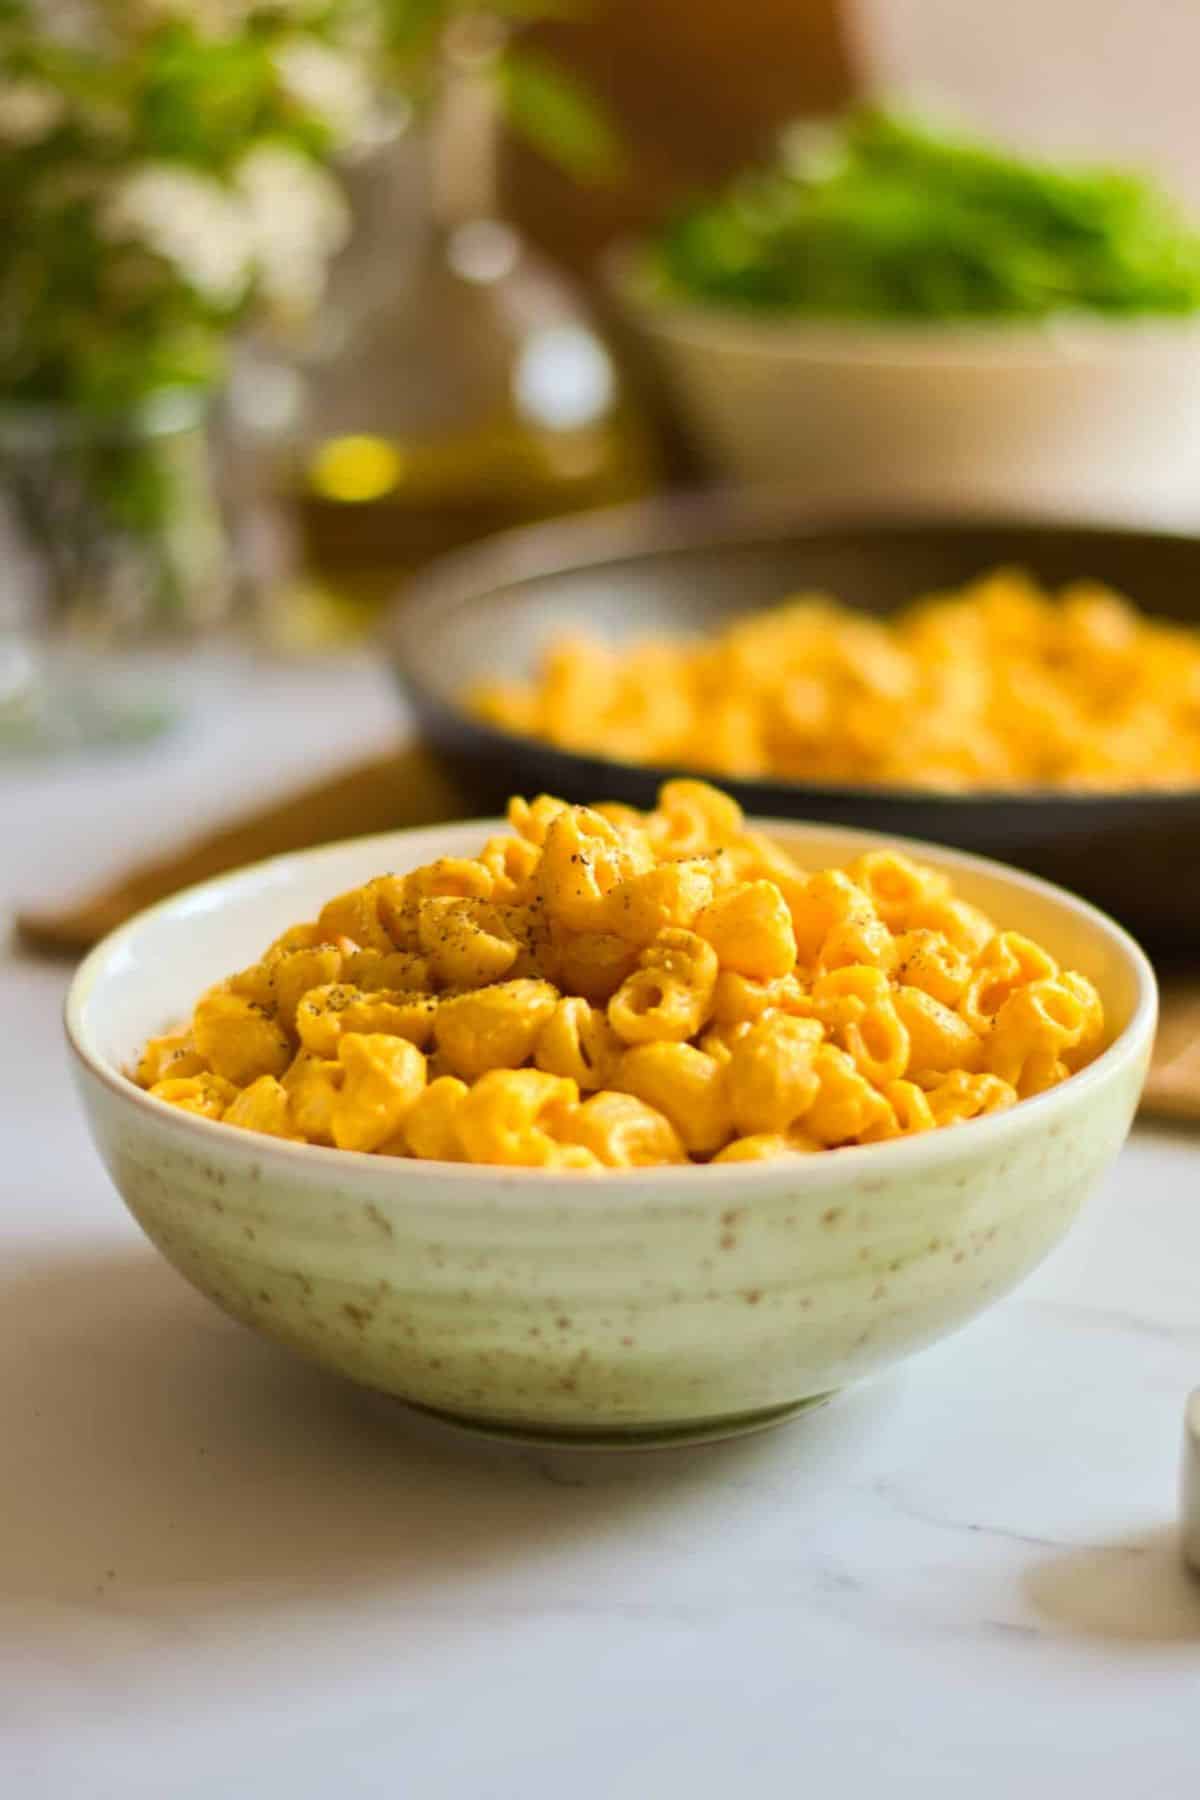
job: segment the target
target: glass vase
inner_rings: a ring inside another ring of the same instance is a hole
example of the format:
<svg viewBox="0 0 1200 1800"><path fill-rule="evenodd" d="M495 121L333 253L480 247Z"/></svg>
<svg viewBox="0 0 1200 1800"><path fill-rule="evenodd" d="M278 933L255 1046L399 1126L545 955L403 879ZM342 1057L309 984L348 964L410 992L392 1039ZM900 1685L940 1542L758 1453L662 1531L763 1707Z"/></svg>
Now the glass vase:
<svg viewBox="0 0 1200 1800"><path fill-rule="evenodd" d="M153 395L128 414L99 417L57 408L0 409L0 538L7 578L0 587L0 750L41 750L152 735L169 722L174 710L153 692L140 692L121 659L133 647L211 628L226 617L233 588L225 529L210 456L207 397L199 394L175 389Z"/></svg>

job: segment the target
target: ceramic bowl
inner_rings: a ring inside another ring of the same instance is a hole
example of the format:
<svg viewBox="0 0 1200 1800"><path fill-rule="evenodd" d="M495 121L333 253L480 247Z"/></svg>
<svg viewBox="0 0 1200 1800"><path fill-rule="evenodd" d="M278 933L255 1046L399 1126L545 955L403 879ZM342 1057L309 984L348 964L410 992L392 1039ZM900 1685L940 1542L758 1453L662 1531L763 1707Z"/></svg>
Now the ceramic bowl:
<svg viewBox="0 0 1200 1800"><path fill-rule="evenodd" d="M1140 949L1111 921L1062 891L983 860L920 844L915 853L952 873L960 891L1095 980L1113 1030L1109 1048L1081 1074L1006 1113L916 1138L777 1163L640 1170L600 1177L401 1161L288 1143L187 1115L147 1096L124 1074L144 1038L179 1021L204 986L252 960L285 924L314 915L325 898L378 873L476 849L492 825L473 823L364 839L270 861L190 890L144 913L105 940L80 967L67 1001L67 1031L94 1140L131 1213L178 1271L240 1321L352 1379L477 1426L534 1437L613 1442L698 1438L763 1424L883 1369L955 1329L1008 1291L1058 1242L1127 1134L1150 1052L1155 1016L1155 979ZM811 867L844 862L881 839L855 830L766 821L764 826Z"/></svg>
<svg viewBox="0 0 1200 1800"><path fill-rule="evenodd" d="M1077 316L1032 323L888 323L787 319L675 299L662 295L635 255L620 251L609 260L614 297L658 368L699 445L723 475L746 483L790 480L814 503L1053 509L1067 514L1191 528L1200 516L1195 470L1200 459L1200 327L1193 318L1134 321Z"/></svg>

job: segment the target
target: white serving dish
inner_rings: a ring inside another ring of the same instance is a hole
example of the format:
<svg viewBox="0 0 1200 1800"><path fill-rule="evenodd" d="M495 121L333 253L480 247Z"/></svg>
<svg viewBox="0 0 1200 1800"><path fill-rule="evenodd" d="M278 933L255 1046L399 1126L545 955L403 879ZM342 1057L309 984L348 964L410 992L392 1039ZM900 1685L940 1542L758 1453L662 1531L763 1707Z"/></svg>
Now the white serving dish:
<svg viewBox="0 0 1200 1800"><path fill-rule="evenodd" d="M130 1210L171 1263L229 1313L312 1359L408 1401L497 1430L596 1441L696 1438L759 1425L885 1368L961 1325L1013 1287L1059 1240L1124 1140L1142 1084L1155 1027L1155 979L1141 951L1114 923L1066 893L994 863L923 845L920 856L952 872L959 890L1096 981L1114 1034L1109 1048L1081 1074L1007 1112L929 1135L772 1164L650 1169L594 1177L379 1158L284 1142L193 1117L150 1097L124 1075L145 1038L184 1016L204 986L252 960L286 923L314 916L324 899L379 872L475 850L491 827L477 822L370 838L276 859L207 883L147 911L111 935L82 964L69 995L66 1024L79 1084L97 1146ZM845 828L766 823L809 866L843 862L880 839Z"/></svg>
<svg viewBox="0 0 1200 1800"><path fill-rule="evenodd" d="M979 509L1189 528L1200 522L1200 323L1191 320L1119 321L1071 316L1041 324L952 325L845 323L782 319L663 298L628 251L610 259L610 284L624 313L648 347L692 431L722 476L749 483L789 484L813 506L860 505L955 511Z"/></svg>

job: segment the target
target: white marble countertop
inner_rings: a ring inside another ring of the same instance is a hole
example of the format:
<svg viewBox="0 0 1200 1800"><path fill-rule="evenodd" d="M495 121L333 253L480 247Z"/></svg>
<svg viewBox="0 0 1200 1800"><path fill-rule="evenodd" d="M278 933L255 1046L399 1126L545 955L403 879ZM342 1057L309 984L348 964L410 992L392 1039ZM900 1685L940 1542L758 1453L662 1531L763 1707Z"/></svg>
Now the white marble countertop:
<svg viewBox="0 0 1200 1800"><path fill-rule="evenodd" d="M1015 1298L902 1373L774 1434L704 1450L612 1457L524 1452L477 1444L298 1365L213 1311L145 1246L92 1153L68 1081L58 1017L66 973L10 952L0 963L0 1443L0 1793L22 1800L318 1800L363 1795L403 1800L726 1800L730 1793L1107 1799L1200 1790L1200 1586L1181 1570L1174 1522L1184 1395L1200 1382L1200 1138L1141 1129L1071 1240ZM309 768L374 748L395 728L395 705L381 677L350 665L338 673L211 671L191 729L152 753L0 771L0 900L52 897Z"/></svg>

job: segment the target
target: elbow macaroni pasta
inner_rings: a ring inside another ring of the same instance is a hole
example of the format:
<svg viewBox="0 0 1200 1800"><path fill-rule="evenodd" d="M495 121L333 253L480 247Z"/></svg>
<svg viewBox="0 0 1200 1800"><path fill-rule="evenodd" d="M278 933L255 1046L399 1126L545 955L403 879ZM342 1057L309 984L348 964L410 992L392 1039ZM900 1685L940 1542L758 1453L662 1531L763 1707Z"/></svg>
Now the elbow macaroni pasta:
<svg viewBox="0 0 1200 1800"><path fill-rule="evenodd" d="M807 871L783 850L746 830L734 802L701 782L667 782L654 812L568 806L548 798L510 803L510 832L491 838L477 860L447 857L405 876L385 875L329 902L314 923L292 927L253 965L201 996L188 1027L148 1041L136 1065L135 1079L156 1098L209 1119L294 1141L404 1158L591 1171L673 1163L755 1161L809 1154L941 1128L1004 1108L1066 1078L1097 1054L1104 1037L1104 1012L1092 983L952 894L947 876L891 851L869 851L844 869Z"/></svg>
<svg viewBox="0 0 1200 1800"><path fill-rule="evenodd" d="M813 595L739 617L709 639L611 645L581 637L550 646L533 681L482 684L466 696L472 711L506 731L621 760L695 769L716 775L964 790L1031 786L1082 789L1169 788L1200 780L1200 633L1166 620L1148 618L1100 584L1078 581L1052 596L1019 571L1000 570L954 593L925 598L884 622ZM669 842L677 856L697 839L678 814ZM885 923L891 899L867 885Z"/></svg>

